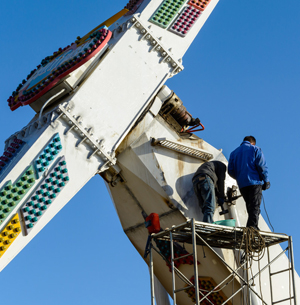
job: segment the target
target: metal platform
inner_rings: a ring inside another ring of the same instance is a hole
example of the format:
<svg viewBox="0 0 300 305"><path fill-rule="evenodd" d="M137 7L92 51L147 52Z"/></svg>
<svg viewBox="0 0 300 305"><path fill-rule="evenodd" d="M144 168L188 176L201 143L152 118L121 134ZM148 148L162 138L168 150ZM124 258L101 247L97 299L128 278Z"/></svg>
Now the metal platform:
<svg viewBox="0 0 300 305"><path fill-rule="evenodd" d="M245 241L243 237L243 228L235 227L231 227L201 222L195 222L195 232L200 235L202 239L197 239L197 245L206 245L207 242L211 247L219 248L234 249L245 249ZM166 240L170 240L170 230L172 234L173 241L179 242L183 242L192 244L192 233L191 220L185 223L165 230L161 232L154 235L153 238L162 238ZM284 242L289 240L289 236L285 234L282 234L259 231L260 234L264 239L265 246L267 247Z"/></svg>

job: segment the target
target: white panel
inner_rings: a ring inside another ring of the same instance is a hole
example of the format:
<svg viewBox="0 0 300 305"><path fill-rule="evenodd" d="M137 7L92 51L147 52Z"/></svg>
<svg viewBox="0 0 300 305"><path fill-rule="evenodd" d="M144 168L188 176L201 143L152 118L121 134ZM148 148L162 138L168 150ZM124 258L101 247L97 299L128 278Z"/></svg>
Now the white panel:
<svg viewBox="0 0 300 305"><path fill-rule="evenodd" d="M9 174L2 177L1 188L9 179L14 183L29 164L33 165L35 160L47 145L54 134L58 133L61 139L62 149L49 168L49 172L54 168L59 157L64 156L66 161L66 166L68 170L69 180L39 220L34 226L27 236L26 231L23 226L22 232L10 246L3 255L0 260L0 271L27 245L30 241L68 202L95 174L103 162L100 158L96 156L89 159L87 158L91 151L90 147L84 143L76 148L75 146L81 138L77 133L71 132L66 135L63 134L71 127L64 121L57 120L56 122L39 129L32 127L31 132L28 136L21 138L25 142L28 149L25 148L22 152L24 154L20 161L12 169ZM44 182L47 174L46 171L40 178L36 178L35 184L18 204L0 227L0 231L4 228L15 213L17 212L21 215L20 210L27 202L31 200L32 196L36 195L36 191L40 184Z"/></svg>
<svg viewBox="0 0 300 305"><path fill-rule="evenodd" d="M149 47L146 41L138 41L139 36L135 27L127 31L105 58L86 82L72 99L74 106L74 112L82 117L97 130L97 137L105 139L105 146L110 152L118 140L119 142L131 125L143 109L151 100L154 95L168 77L170 70L169 64L159 64L159 58L155 52L149 52Z"/></svg>

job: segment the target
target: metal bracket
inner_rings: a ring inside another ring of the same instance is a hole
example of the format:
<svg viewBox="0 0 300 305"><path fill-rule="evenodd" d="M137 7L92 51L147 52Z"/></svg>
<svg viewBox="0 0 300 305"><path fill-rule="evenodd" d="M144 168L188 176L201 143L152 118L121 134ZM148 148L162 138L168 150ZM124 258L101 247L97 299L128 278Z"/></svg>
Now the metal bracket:
<svg viewBox="0 0 300 305"><path fill-rule="evenodd" d="M113 31L113 38L115 38L118 34L127 30L130 30L134 28L137 29L137 33L142 36L137 41L144 41L149 42L152 46L149 52L153 52L156 51L159 55L160 59L159 63L165 63L171 66L173 75L178 73L182 71L183 67L181 61L174 59L170 52L167 51L167 48L163 47L159 42L161 39L153 37L153 36L150 32L150 28L145 27L136 15L125 22Z"/></svg>
<svg viewBox="0 0 300 305"><path fill-rule="evenodd" d="M159 139L151 138L151 145L153 146L157 146L157 145L167 149L171 150L200 159L204 161L208 161L212 159L213 155L210 153L206 151L198 149L184 145L171 141L164 139Z"/></svg>
<svg viewBox="0 0 300 305"><path fill-rule="evenodd" d="M81 139L76 145L77 147L85 142L85 143L91 147L92 152L87 157L87 159L91 159L94 156L100 157L104 162L100 167L98 171L102 171L105 167L115 166L117 160L107 153L105 151L102 144L103 141L101 139L100 141L93 138L93 133L92 128L87 129L82 126L82 117L78 116L71 115L71 109L66 109L61 105L55 110L58 114L57 120L58 118L62 120L67 121L69 125L71 125L69 129L64 133L66 135L72 130L80 135Z"/></svg>

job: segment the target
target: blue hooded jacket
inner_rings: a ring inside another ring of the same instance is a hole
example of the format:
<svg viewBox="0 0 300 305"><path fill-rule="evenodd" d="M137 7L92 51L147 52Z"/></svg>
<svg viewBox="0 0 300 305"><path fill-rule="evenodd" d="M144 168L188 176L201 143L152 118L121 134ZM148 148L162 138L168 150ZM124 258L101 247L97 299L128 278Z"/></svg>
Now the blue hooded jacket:
<svg viewBox="0 0 300 305"><path fill-rule="evenodd" d="M241 188L252 185L261 185L265 182L269 182L268 175L268 169L267 164L262 151L259 147L253 145L248 141L243 141L241 145L230 154L229 162L228 167L228 172L231 177L237 180L239 188Z"/></svg>

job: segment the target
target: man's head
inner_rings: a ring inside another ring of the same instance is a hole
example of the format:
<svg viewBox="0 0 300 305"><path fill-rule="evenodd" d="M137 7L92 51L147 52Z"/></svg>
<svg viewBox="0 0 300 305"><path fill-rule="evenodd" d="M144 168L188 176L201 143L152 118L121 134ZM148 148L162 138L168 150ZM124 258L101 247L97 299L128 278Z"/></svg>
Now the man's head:
<svg viewBox="0 0 300 305"><path fill-rule="evenodd" d="M252 136L246 136L243 141L248 141L253 145L257 144L256 143L256 139Z"/></svg>

